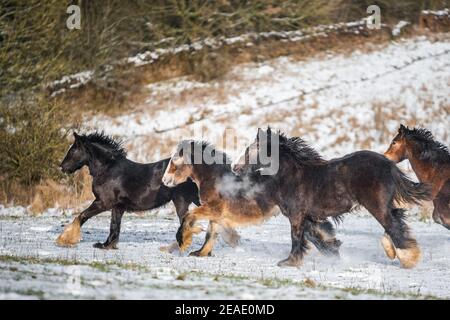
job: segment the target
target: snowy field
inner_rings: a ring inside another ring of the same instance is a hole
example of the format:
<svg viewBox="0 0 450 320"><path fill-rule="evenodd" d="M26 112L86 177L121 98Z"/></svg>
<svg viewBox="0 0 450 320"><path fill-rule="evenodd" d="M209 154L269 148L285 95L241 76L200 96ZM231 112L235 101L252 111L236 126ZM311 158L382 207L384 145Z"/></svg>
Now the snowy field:
<svg viewBox="0 0 450 320"><path fill-rule="evenodd" d="M58 213L47 213L39 218L30 217L19 208L4 211L0 218L0 298L77 298L118 299L122 298L183 299L218 299L222 298L271 299L414 299L438 298L450 299L450 236L448 230L430 222L422 222L411 219L410 223L423 252L423 261L413 270L400 269L398 261L390 261L385 255L380 243L383 231L373 218L356 214L347 215L344 221L338 228L338 238L343 241L340 259L323 257L315 248L310 250L300 268L278 268L275 263L287 256L290 250L290 228L287 219L280 215L262 225L238 230L242 239L238 247L232 249L220 239L211 257L198 258L160 252L159 247L172 241L178 226L178 221L171 206L143 215L130 214L125 216L118 250L104 251L92 247L93 243L106 240L109 229L109 215L105 214L92 219L85 225L82 242L76 248L59 248L53 243L57 236L71 219ZM202 235L196 237L192 249L196 249L202 244Z"/></svg>
<svg viewBox="0 0 450 320"><path fill-rule="evenodd" d="M385 255L380 243L383 231L374 219L363 212L348 214L338 229L337 237L343 241L340 259L324 258L314 248L308 253L301 268L278 268L275 263L288 256L291 244L288 221L280 215L264 224L239 230L241 242L237 248L230 248L219 240L212 258L195 258L160 252L158 247L173 242L178 225L172 205L142 215L130 214L124 217L119 250L107 251L92 248L93 243L106 240L109 229L109 213L91 219L83 229L83 241L76 248L60 248L55 246L54 241L75 210L49 210L37 217L30 216L24 208L0 208L0 298L145 298L168 299L176 298L323 299L411 299L434 298L450 299L450 232L442 227L420 217L418 207L409 210L409 222L422 250L422 262L412 270L401 269L397 260L391 261ZM393 42L385 45L371 45L349 53L325 52L308 59L293 56L236 66L221 80L204 83L185 77L148 85L148 99L132 112L114 117L99 115L86 119L84 130L99 129L124 139L132 160L150 162L169 156L171 149L180 139L192 137L206 139L221 146L224 132L229 129L236 136L239 148L254 139L257 128L268 124L291 135L298 135L304 138L327 158L336 157L359 149L386 150L401 121L410 125L423 125L432 130L438 140L450 146L450 36L443 34L434 39L419 37ZM203 236L196 237L193 248L197 248L202 244ZM234 156L240 149L227 146L226 151Z"/></svg>

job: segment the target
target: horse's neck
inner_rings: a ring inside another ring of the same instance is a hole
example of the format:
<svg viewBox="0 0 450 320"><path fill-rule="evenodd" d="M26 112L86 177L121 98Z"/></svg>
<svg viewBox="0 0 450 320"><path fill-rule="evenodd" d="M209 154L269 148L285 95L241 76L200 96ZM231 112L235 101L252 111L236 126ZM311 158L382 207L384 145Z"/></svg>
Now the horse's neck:
<svg viewBox="0 0 450 320"><path fill-rule="evenodd" d="M431 182L433 179L435 174L435 170L430 160L424 160L420 159L420 155L421 151L416 149L411 146L408 146L407 151L407 157L410 163L412 168L419 180L419 181L427 183Z"/></svg>
<svg viewBox="0 0 450 320"><path fill-rule="evenodd" d="M95 146L91 146L90 158L88 162L88 166L90 173L94 178L97 177L101 176L107 171L111 164L110 165L110 160L103 154L101 150L97 149L95 149Z"/></svg>
<svg viewBox="0 0 450 320"><path fill-rule="evenodd" d="M200 164L196 165L193 165L192 174L191 179L199 186L203 183L201 182L210 181L208 182L215 180L215 170L211 170L211 166L204 164Z"/></svg>

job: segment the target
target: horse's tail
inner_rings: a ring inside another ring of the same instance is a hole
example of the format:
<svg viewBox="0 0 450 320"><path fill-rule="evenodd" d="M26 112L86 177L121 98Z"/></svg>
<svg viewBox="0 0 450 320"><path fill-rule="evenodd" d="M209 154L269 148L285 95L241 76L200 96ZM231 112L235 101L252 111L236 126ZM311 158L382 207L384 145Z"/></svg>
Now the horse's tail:
<svg viewBox="0 0 450 320"><path fill-rule="evenodd" d="M394 201L401 202L419 204L420 201L431 200L431 186L427 184L421 183L417 183L411 180L394 164L392 164L391 172L394 182L395 186Z"/></svg>

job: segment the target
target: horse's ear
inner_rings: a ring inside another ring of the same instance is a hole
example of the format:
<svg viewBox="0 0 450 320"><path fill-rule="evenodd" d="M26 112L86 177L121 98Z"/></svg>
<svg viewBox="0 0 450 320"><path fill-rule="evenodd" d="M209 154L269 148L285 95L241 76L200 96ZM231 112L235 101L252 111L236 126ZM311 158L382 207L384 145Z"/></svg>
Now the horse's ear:
<svg viewBox="0 0 450 320"><path fill-rule="evenodd" d="M75 142L82 142L82 136L78 134L77 134L74 130L73 135L75 139Z"/></svg>
<svg viewBox="0 0 450 320"><path fill-rule="evenodd" d="M402 124L401 123L398 131L399 134L404 134L407 128Z"/></svg>

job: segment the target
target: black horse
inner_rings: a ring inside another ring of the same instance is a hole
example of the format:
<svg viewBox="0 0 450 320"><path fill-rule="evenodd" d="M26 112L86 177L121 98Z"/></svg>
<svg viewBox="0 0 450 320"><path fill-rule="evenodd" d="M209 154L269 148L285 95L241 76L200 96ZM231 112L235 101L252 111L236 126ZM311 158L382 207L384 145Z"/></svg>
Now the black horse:
<svg viewBox="0 0 450 320"><path fill-rule="evenodd" d="M233 171L240 175L247 174L258 180L268 191L265 195L280 207L282 213L289 218L291 226L292 248L289 257L278 264L282 266L299 266L308 246L305 237L305 220L318 218L335 217L352 210L355 205L361 205L367 209L386 230L382 243L387 255L392 259L398 257L402 266L408 268L414 267L420 258L420 251L414 238L410 235L408 227L404 221L404 210L395 208L394 203L400 201L412 203L430 199L430 186L411 181L389 160L382 155L371 151L359 151L337 159L326 161L300 138L289 138L279 133L272 133L270 128L266 131L259 129L256 140L246 148L241 159L237 159L233 165ZM262 173L270 166L260 161L262 143L267 143L267 150L272 150L271 141L278 141L279 159L274 158L269 161L279 161L278 171L270 176ZM252 158L256 160L244 161Z"/></svg>
<svg viewBox="0 0 450 320"><path fill-rule="evenodd" d="M112 212L110 227L110 233L105 243L95 243L94 247L104 249L116 249L119 238L121 221L124 211L136 211L147 210L159 207L173 200L180 221L182 220L190 204L200 205L197 187L190 179L174 188L169 188L162 184L162 177L170 159L165 159L154 163L142 164L134 162L126 158L126 152L123 148L121 143L102 133L96 132L88 135L80 135L74 133L75 140L60 166L63 172L71 174L86 165L93 179L92 189L95 199L89 207L79 214L57 239L57 244L63 246L71 246L79 242L81 238L81 227L87 220L100 213L108 210Z"/></svg>

